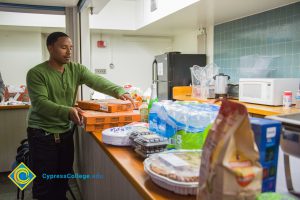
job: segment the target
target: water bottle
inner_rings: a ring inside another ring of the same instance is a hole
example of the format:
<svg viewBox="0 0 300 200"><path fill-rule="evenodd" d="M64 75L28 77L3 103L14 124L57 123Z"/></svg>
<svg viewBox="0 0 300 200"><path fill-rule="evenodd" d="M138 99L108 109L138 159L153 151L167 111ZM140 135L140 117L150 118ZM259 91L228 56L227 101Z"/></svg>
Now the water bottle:
<svg viewBox="0 0 300 200"><path fill-rule="evenodd" d="M148 113L149 115L148 108L148 104L146 100L141 101L143 102L141 106L139 108L140 113L141 117L141 122L147 122L148 124Z"/></svg>
<svg viewBox="0 0 300 200"><path fill-rule="evenodd" d="M151 86L151 94L149 103L148 107L148 111L150 111L153 103L158 101L157 94L157 87L156 83L153 83Z"/></svg>

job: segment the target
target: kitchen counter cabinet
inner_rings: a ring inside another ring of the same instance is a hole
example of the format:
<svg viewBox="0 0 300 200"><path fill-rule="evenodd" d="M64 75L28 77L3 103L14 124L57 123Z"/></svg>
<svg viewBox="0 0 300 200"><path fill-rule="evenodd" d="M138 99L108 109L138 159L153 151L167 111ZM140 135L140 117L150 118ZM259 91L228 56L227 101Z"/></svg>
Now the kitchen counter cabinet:
<svg viewBox="0 0 300 200"><path fill-rule="evenodd" d="M263 117L269 115L287 114L292 113L296 113L300 112L300 109L297 109L293 107L289 108L285 108L282 106L271 106L255 104L240 102L237 100L232 100L243 104L246 106L248 111L250 115L257 117ZM213 103L215 101L214 99L202 100L195 98L191 97L192 91L192 87L188 86L182 86L178 87L173 87L173 99L177 100L188 101L192 101L209 102Z"/></svg>
<svg viewBox="0 0 300 200"><path fill-rule="evenodd" d="M11 165L15 160L16 152L21 140L27 137L26 129L27 127L27 116L29 105L17 105L15 106L0 106L0 163L0 172L6 172L11 171Z"/></svg>
<svg viewBox="0 0 300 200"><path fill-rule="evenodd" d="M195 200L197 196L189 196L179 195L159 187L153 183L148 175L144 172L143 159L137 155L131 147L119 147L103 144L101 133L92 133L86 132L80 127L78 133L76 136L76 161L79 173L98 174L103 175L103 179L85 180L79 180L79 186L83 199L94 200L102 199L119 200L119 199L126 200L150 199L163 200L169 199L184 200Z"/></svg>

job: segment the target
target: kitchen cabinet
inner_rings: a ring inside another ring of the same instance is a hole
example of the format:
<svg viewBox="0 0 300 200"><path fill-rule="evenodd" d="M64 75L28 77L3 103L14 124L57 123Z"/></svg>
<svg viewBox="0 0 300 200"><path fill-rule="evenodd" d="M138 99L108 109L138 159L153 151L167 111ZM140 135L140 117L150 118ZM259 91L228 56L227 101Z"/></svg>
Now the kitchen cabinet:
<svg viewBox="0 0 300 200"><path fill-rule="evenodd" d="M16 152L21 140L25 139L27 136L26 130L27 128L27 116L29 105L21 105L19 106L0 106L0 153L0 172L6 172L11 171L11 166L15 160Z"/></svg>

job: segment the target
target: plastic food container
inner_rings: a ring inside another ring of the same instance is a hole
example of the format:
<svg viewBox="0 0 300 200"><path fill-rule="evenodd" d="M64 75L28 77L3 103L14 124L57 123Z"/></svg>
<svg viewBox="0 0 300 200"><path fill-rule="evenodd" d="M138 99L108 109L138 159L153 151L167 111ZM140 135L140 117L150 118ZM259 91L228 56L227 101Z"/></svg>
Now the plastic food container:
<svg viewBox="0 0 300 200"><path fill-rule="evenodd" d="M138 137L142 135L149 135L154 133L152 131L151 133L148 129L147 131L135 131L130 134L129 139L131 140L131 144L134 148L135 146L134 140Z"/></svg>
<svg viewBox="0 0 300 200"><path fill-rule="evenodd" d="M119 146L131 146L131 141L129 138L129 137L132 132L136 132L140 131L142 132L148 130L148 128L147 127L135 126L130 126L126 125L128 126L119 127L115 127L107 129L105 129L102 133L102 139L104 143Z"/></svg>
<svg viewBox="0 0 300 200"><path fill-rule="evenodd" d="M147 174L151 177L152 181L161 187L174 192L175 193L185 195L196 195L197 191L198 184L201 159L201 150L177 150L173 151L169 151L155 154L152 155L144 161L144 169Z"/></svg>
<svg viewBox="0 0 300 200"><path fill-rule="evenodd" d="M166 150L166 146L168 145L168 139L164 137L157 135L153 133L151 134L147 134L143 133L143 134L136 136L133 141L132 145L135 149L136 152L140 155L145 158L150 156L152 154L162 152Z"/></svg>

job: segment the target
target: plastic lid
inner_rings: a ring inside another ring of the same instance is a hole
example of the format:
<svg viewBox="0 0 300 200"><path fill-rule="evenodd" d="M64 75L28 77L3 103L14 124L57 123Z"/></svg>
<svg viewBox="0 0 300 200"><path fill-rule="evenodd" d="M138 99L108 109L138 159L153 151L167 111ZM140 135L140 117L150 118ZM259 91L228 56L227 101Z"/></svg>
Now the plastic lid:
<svg viewBox="0 0 300 200"><path fill-rule="evenodd" d="M284 91L284 95L292 95L292 92L290 91Z"/></svg>

